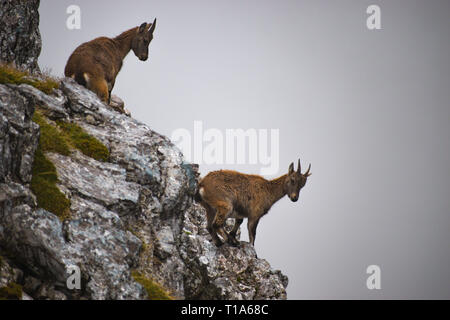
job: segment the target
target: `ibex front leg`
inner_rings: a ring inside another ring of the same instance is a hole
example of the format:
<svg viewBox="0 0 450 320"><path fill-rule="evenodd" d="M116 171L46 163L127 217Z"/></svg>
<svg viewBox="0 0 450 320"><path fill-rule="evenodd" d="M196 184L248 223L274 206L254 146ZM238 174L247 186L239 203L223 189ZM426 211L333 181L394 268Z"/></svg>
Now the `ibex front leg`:
<svg viewBox="0 0 450 320"><path fill-rule="evenodd" d="M258 218L256 219L250 219L249 218L247 227L248 227L249 238L249 242L254 246L254 245L256 234L257 225L258 225L260 219Z"/></svg>
<svg viewBox="0 0 450 320"><path fill-rule="evenodd" d="M243 219L235 219L235 223L233 228L231 232L229 233L229 237L228 241L231 245L235 246L239 246L240 243L239 242L236 238L237 230L238 232L239 228L243 221Z"/></svg>

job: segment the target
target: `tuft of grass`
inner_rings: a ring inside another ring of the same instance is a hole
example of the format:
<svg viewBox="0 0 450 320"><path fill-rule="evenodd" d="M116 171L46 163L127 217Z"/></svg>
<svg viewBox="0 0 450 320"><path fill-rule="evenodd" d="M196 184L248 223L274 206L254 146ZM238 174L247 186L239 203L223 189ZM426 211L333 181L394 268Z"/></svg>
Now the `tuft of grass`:
<svg viewBox="0 0 450 320"><path fill-rule="evenodd" d="M151 279L144 276L138 272L134 271L133 270L132 275L132 276L136 282L140 283L143 286L147 293L149 301L150 300L173 300L173 296L172 298L169 293L160 285Z"/></svg>
<svg viewBox="0 0 450 320"><path fill-rule="evenodd" d="M9 285L1 288L0 289L0 300L21 300L22 298L22 286L13 282L8 284Z"/></svg>
<svg viewBox="0 0 450 320"><path fill-rule="evenodd" d="M70 143L84 154L96 160L104 162L108 161L110 155L109 151L104 144L94 137L86 133L82 128L77 125L73 123L69 123L58 121L57 123L62 131L70 141Z"/></svg>
<svg viewBox="0 0 450 320"><path fill-rule="evenodd" d="M14 85L26 84L30 85L47 94L52 94L53 90L59 88L59 81L47 75L42 76L42 80L31 76L28 72L19 70L7 65L0 64L0 84L16 84Z"/></svg>

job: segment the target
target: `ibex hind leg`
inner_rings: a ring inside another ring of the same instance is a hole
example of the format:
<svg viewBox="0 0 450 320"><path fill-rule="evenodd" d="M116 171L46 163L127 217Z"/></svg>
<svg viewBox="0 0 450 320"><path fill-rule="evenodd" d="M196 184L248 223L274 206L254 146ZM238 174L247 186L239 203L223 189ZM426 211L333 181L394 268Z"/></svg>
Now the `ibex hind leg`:
<svg viewBox="0 0 450 320"><path fill-rule="evenodd" d="M108 88L108 100L107 102L109 106L111 103L111 94L115 84L115 83L114 79L112 82L107 82Z"/></svg>
<svg viewBox="0 0 450 320"><path fill-rule="evenodd" d="M206 210L207 216L207 229L210 234L215 245L219 247L224 243L221 241L213 227L213 223L215 216L216 213L214 209L206 203L203 203L204 206Z"/></svg>
<svg viewBox="0 0 450 320"><path fill-rule="evenodd" d="M213 223L213 228L216 233L221 236L224 242L228 242L229 237L227 233L224 228L225 222L233 210L233 208L229 203L225 202L221 202L217 204L216 205L216 214Z"/></svg>
<svg viewBox="0 0 450 320"><path fill-rule="evenodd" d="M103 102L108 103L109 103L109 92L108 85L105 79L98 77L91 77L85 73L85 77L87 81L87 88L95 93Z"/></svg>

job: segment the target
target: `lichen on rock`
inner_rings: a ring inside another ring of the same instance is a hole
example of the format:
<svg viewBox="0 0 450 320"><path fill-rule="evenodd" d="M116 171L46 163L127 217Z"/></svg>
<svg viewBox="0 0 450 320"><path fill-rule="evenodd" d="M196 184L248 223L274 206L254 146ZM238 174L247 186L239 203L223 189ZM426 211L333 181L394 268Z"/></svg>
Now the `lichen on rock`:
<svg viewBox="0 0 450 320"><path fill-rule="evenodd" d="M4 0L0 2L0 28L1 32L0 43L0 62L7 63L12 63L18 68L28 70L32 72L39 71L38 59L41 49L41 38L39 30L39 16L38 9L40 0Z"/></svg>

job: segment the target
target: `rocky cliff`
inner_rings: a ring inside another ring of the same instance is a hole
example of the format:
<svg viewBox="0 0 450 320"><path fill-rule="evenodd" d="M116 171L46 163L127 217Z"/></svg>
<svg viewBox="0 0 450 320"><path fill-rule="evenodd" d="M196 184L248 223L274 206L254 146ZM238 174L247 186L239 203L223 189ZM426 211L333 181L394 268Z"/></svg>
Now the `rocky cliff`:
<svg viewBox="0 0 450 320"><path fill-rule="evenodd" d="M16 67L27 70L31 72L39 71L38 63L38 59L41 49L41 39L39 29L39 18L38 9L40 0L0 0L0 62L7 63L14 63Z"/></svg>
<svg viewBox="0 0 450 320"><path fill-rule="evenodd" d="M273 270L267 261L257 258L254 247L243 241L238 249L224 244L220 249L214 246L207 231L204 211L193 199L197 186L197 166L186 162L181 153L167 138L153 131L146 125L102 103L97 96L69 79L62 79L50 90L43 90L42 86L34 85L46 80L36 78L36 82L4 81L0 86L0 298L45 299L274 299L286 299L287 278L278 271ZM14 10L36 15L35 1L2 1L1 6L16 4ZM71 288L68 284L74 266L80 269L81 289ZM38 51L27 50L29 57L24 60L23 51L16 48L17 62L37 60ZM38 30L26 29L20 36L39 38L34 36ZM3 27L0 36L3 57L3 42L10 33L4 33ZM16 28L7 22L9 31Z"/></svg>

